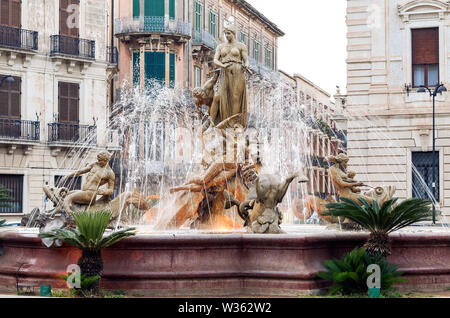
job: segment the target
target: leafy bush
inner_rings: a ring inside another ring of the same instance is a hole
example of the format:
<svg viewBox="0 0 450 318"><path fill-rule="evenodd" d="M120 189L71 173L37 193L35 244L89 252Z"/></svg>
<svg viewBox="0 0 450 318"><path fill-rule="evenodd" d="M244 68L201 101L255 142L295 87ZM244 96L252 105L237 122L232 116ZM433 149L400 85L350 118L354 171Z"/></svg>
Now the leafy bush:
<svg viewBox="0 0 450 318"><path fill-rule="evenodd" d="M98 212L89 211L85 212L71 213L77 226L76 230L59 229L49 232L40 234L40 238L48 238L63 241L81 250L83 254L78 261L81 270L81 274L85 276L86 282L92 280L92 284L83 286L83 277L81 290L91 292L95 295L99 290L99 282L103 268L103 260L101 254L102 249L113 245L125 238L135 235L135 228L131 228L113 232L105 236L105 231L112 218L112 213L109 211L102 211Z"/></svg>
<svg viewBox="0 0 450 318"><path fill-rule="evenodd" d="M345 255L340 259L332 259L323 263L324 267L329 271L318 273L318 277L331 282L332 284L329 290L330 295L339 294L344 295L363 294L368 292L367 280L371 273L367 273L368 266L372 264L376 264L380 266L381 272L381 289L385 292L389 291L395 283L405 281L399 277L403 274L397 270L397 266L391 265L382 257L378 255L374 257L369 255L365 249L356 249Z"/></svg>
<svg viewBox="0 0 450 318"><path fill-rule="evenodd" d="M326 216L339 217L343 217L352 221L358 224L369 231L370 235L368 240L364 246L369 254L374 256L378 254L385 257L391 254L389 234L393 232L416 223L426 221L432 221L431 201L418 198L405 200L397 205L398 198L394 198L383 203L381 207L375 199L370 205L364 198L359 198L359 202L354 201L347 198L341 198L341 202L337 203L331 203L327 205L327 211L323 214Z"/></svg>
<svg viewBox="0 0 450 318"><path fill-rule="evenodd" d="M86 276L85 274L81 274L80 277L80 290L89 290L93 284L94 285L100 278L100 276L98 275L91 277ZM69 273L66 275L62 275L62 278L67 282L69 278L69 277L73 274ZM72 289L78 290L78 288L74 288Z"/></svg>

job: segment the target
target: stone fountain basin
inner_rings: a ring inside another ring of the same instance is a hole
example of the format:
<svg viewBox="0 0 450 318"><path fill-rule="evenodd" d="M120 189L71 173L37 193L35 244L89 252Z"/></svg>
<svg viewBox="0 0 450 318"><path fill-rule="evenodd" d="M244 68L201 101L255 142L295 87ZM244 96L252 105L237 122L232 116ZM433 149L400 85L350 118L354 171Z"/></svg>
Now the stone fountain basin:
<svg viewBox="0 0 450 318"><path fill-rule="evenodd" d="M365 233L330 231L323 227L290 227L287 235L253 235L242 233L227 234L182 232L152 234L143 232L103 251L104 267L102 287L109 290L126 290L130 294L135 293L147 296L289 296L305 295L322 291L327 287L326 282L317 279L315 274L324 269L321 262L341 255L364 243L369 234ZM26 264L20 272L20 283L52 284L52 288L66 288L65 282L60 278L69 264L76 264L80 254L78 250L66 245L60 248L46 249L33 231L16 229L0 231L1 254L0 259L0 292L15 292L18 263ZM393 253L388 261L398 265L408 281L398 286L401 290L416 291L442 291L450 287L450 232L446 230L415 230L393 234Z"/></svg>

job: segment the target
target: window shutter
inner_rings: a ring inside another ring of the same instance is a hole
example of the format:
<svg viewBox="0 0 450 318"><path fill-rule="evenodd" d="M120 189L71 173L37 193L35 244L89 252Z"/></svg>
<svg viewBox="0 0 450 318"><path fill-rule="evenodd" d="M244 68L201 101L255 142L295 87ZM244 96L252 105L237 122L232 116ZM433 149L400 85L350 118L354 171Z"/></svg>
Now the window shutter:
<svg viewBox="0 0 450 318"><path fill-rule="evenodd" d="M60 0L59 15L59 25L60 35L62 35L69 36L70 34L69 28L67 22L69 15L67 11L68 3L69 5L69 0Z"/></svg>
<svg viewBox="0 0 450 318"><path fill-rule="evenodd" d="M175 19L175 0L169 0L169 18L171 19Z"/></svg>
<svg viewBox="0 0 450 318"><path fill-rule="evenodd" d="M69 106L68 95L68 83L63 82L59 82L58 87L59 85L59 97L58 95L59 103L59 107L58 105L59 111L59 122L64 123L70 122L69 121L69 117L68 110Z"/></svg>
<svg viewBox="0 0 450 318"><path fill-rule="evenodd" d="M78 5L79 7L79 0L60 0L60 7L59 11L60 17L60 34L65 36L78 37L79 35L79 28L77 27L73 27L69 28L68 22L69 16L70 16L75 13L68 11L68 7L71 5Z"/></svg>
<svg viewBox="0 0 450 318"><path fill-rule="evenodd" d="M70 83L69 86L69 108L68 112L69 120L70 123L79 123L79 84L74 83Z"/></svg>
<svg viewBox="0 0 450 318"><path fill-rule="evenodd" d="M21 119L21 77L14 77L15 82L11 83L4 82L0 87L0 117L4 118L13 119Z"/></svg>
<svg viewBox="0 0 450 318"><path fill-rule="evenodd" d="M138 18L140 15L140 0L133 0L133 16L134 18Z"/></svg>
<svg viewBox="0 0 450 318"><path fill-rule="evenodd" d="M175 87L175 54L171 53L170 56L170 81L169 85L171 88Z"/></svg>
<svg viewBox="0 0 450 318"><path fill-rule="evenodd" d="M3 118L9 118L9 95L7 87L7 85L4 85L0 86L0 117Z"/></svg>
<svg viewBox="0 0 450 318"><path fill-rule="evenodd" d="M196 0L195 5L195 29L196 31L200 31L201 29L201 5Z"/></svg>
<svg viewBox="0 0 450 318"><path fill-rule="evenodd" d="M133 55L133 85L139 85L140 83L140 53L138 52L134 52Z"/></svg>
<svg viewBox="0 0 450 318"><path fill-rule="evenodd" d="M165 13L165 1L163 0L146 0L145 3L145 16L153 16L164 17Z"/></svg>
<svg viewBox="0 0 450 318"><path fill-rule="evenodd" d="M155 79L165 84L165 52L145 52L145 78L149 80Z"/></svg>
<svg viewBox="0 0 450 318"><path fill-rule="evenodd" d="M412 52L413 64L439 64L439 35L438 28L426 28L424 29L412 29Z"/></svg>
<svg viewBox="0 0 450 318"><path fill-rule="evenodd" d="M9 0L1 0L1 4L0 9L1 10L0 17L0 23L7 26L9 25L10 9L9 11L10 5Z"/></svg>
<svg viewBox="0 0 450 318"><path fill-rule="evenodd" d="M17 28L21 28L21 0L12 0L11 3L11 16L10 25Z"/></svg>
<svg viewBox="0 0 450 318"><path fill-rule="evenodd" d="M21 78L17 77L13 77L15 81L13 83L9 83L10 89L10 117L16 119L20 119L21 117Z"/></svg>
<svg viewBox="0 0 450 318"><path fill-rule="evenodd" d="M160 17L164 17L165 13L165 1L163 0L151 0L156 3L156 6L155 15Z"/></svg>

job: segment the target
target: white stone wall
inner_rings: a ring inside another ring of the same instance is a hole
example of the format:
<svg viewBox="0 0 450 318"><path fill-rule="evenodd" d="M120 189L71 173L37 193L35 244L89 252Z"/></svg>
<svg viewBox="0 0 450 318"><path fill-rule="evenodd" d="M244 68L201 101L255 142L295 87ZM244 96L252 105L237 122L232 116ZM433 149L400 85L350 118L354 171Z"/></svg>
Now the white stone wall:
<svg viewBox="0 0 450 318"><path fill-rule="evenodd" d="M39 116L40 126L40 142L33 145L16 145L11 150L11 143L0 140L0 174L24 174L24 192L23 213L29 213L35 206L42 209L44 196L42 186L47 182L53 185L54 175L65 175L79 166L85 165L95 159L96 153L107 146L106 134L108 125L107 84L109 73L106 61L106 47L109 43L108 24L110 19L109 12L110 0L94 0L80 1L80 38L96 40L96 49L95 61L87 63L75 60L72 66L64 59L55 59L50 54L50 35L59 34L59 1L22 0L22 28L39 32L39 49L35 54L27 56L18 52L13 60L11 51L0 47L0 74L18 76L22 78L21 112L22 120L35 120ZM76 161L77 155L71 147L63 147L59 148L48 145L48 124L54 122L58 109L58 80L80 83L80 125L93 125L95 117L97 128L97 145ZM18 220L20 216L7 216L9 220ZM0 215L0 219L6 216Z"/></svg>
<svg viewBox="0 0 450 318"><path fill-rule="evenodd" d="M414 0L348 0L347 12L348 68L347 98L348 132L348 153L350 157L350 169L358 173L357 178L373 186L384 185L394 185L398 187L397 195L402 199L412 196L412 181L411 152L416 151L432 151L432 101L428 94L418 93L414 88L408 93L404 87L412 83L411 29L418 28L439 27L440 47L440 81L450 88L449 66L450 26L449 5L446 1ZM437 149L440 153L440 206L445 215L450 215L450 119L450 109L449 92L436 98Z"/></svg>

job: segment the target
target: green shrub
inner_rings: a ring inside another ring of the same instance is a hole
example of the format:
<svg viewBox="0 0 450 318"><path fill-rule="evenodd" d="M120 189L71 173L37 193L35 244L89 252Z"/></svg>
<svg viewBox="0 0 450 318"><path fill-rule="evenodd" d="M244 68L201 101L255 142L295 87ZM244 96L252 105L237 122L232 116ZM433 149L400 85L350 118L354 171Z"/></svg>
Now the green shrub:
<svg viewBox="0 0 450 318"><path fill-rule="evenodd" d="M81 274L80 277L80 288L71 288L71 292L73 295L80 296L85 296L85 291L89 291L93 288L91 287L98 282L100 278L100 276L98 275L90 277L86 276L85 274ZM69 277L73 274L69 273L66 275L62 275L62 278L67 282L69 278Z"/></svg>
<svg viewBox="0 0 450 318"><path fill-rule="evenodd" d="M332 295L339 294L343 295L368 294L367 278L372 274L367 272L367 267L372 264L376 264L380 266L381 272L381 288L383 292L389 291L395 283L405 281L399 277L403 274L397 270L397 266L391 265L381 256L370 256L365 249L356 249L345 255L340 259L334 259L324 262L323 265L329 271L317 273L319 277L332 283L328 293Z"/></svg>
<svg viewBox="0 0 450 318"><path fill-rule="evenodd" d="M397 204L399 198L394 198L385 202L380 206L376 200L371 203L367 202L364 198L359 198L359 201L355 201L342 197L340 202L328 204L324 216L343 217L354 222L369 231L370 235L368 240L364 246L369 254L374 256L378 254L385 257L391 254L391 246L389 234L403 228L419 222L432 221L431 201L419 198L409 199Z"/></svg>

